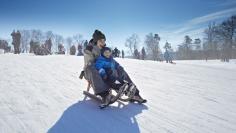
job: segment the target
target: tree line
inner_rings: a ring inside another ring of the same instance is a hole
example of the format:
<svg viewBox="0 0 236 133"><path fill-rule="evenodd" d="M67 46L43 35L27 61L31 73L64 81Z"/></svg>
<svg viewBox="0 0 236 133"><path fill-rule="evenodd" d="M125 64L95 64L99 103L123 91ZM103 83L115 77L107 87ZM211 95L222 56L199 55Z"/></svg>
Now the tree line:
<svg viewBox="0 0 236 133"><path fill-rule="evenodd" d="M192 38L188 35L185 36L182 43L178 45L175 52L168 41L164 44L164 47L160 47L159 41L160 43L161 38L158 34L150 33L145 36L144 45L141 49L139 49L140 39L137 34L133 34L125 40L125 47L127 47L130 54L132 58L141 59L150 59L156 61L160 61L164 60L164 55L161 49L164 49L171 57L175 59L183 60L206 59L204 60L213 59L220 59L227 62L230 60L228 59L236 58L236 15L235 15L228 18L220 23L211 22L208 26L204 31L204 36L202 39L198 38ZM49 53L64 53L64 55L66 50L68 54L75 55L77 48L78 50L78 54L82 54L82 48L88 44L88 41L83 39L83 37L81 34L77 34L70 37L65 38L61 35L53 33L52 31L43 32L40 30L19 30L21 35L20 44L20 49L19 47L21 53L26 53L34 51L35 48L38 51L42 51L46 48ZM9 52L11 48L8 41L4 40L0 40L0 49L4 49L4 50ZM122 52L118 51L115 55L118 53L122 53L122 56L124 56L124 52L122 49Z"/></svg>
<svg viewBox="0 0 236 133"><path fill-rule="evenodd" d="M189 37L190 36L185 36L184 41L181 45L179 45L177 52L176 50L177 58L178 59L207 59L205 60L212 59L220 59L225 62L228 62L230 58L231 59L236 58L236 15L234 15L220 23L217 24L214 22L209 23L208 27L204 30L204 37L202 42L199 38L194 40Z"/></svg>
<svg viewBox="0 0 236 133"><path fill-rule="evenodd" d="M175 52L168 41L165 42L163 49L170 54L174 58L180 60L197 60L220 59L225 62L227 62L231 59L236 58L236 15L234 15L218 24L214 22L209 23L208 27L203 32L204 35L202 39L198 38L192 38L188 35L184 36L182 43L177 46L177 50ZM160 46L159 43L161 39L158 34L150 33L146 35L144 42L144 47L138 53L138 44L141 42L137 34L132 35L126 39L125 46L129 49L129 53L133 56L133 58L141 59L145 58L146 59L151 59L155 61L161 61L165 58Z"/></svg>
<svg viewBox="0 0 236 133"><path fill-rule="evenodd" d="M87 40L83 40L83 38L81 34L76 34L71 37L64 38L62 35L54 33L51 31L44 32L40 30L34 29L30 30L26 30L22 29L24 30L19 30L21 36L20 39L20 53L28 53L33 51L36 49L40 48L42 49L47 46L48 43L50 46L50 52L55 53L61 52L61 50L68 51L69 54L71 49L73 54L74 47L75 48L81 47L78 45L83 45L86 41ZM1 39L0 42L0 48L6 50L6 47L8 47L8 52L10 47L11 46L11 42ZM12 32L12 33L13 34L15 31ZM14 45L13 42L12 43Z"/></svg>

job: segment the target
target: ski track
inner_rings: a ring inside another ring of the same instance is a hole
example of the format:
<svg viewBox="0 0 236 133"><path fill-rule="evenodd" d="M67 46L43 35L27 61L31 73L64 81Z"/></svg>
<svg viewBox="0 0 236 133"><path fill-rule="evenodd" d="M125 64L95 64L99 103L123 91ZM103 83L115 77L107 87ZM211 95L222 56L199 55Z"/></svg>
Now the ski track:
<svg viewBox="0 0 236 133"><path fill-rule="evenodd" d="M146 61L130 59L116 59L125 69L141 91L141 95L149 101L144 105L121 103L117 102L104 110L100 110L96 102L88 98L85 99L82 93L86 88L87 82L78 78L83 66L83 57L62 55L40 56L36 56L28 54L16 55L10 54L0 55L0 133L42 133L46 132L51 133L84 133L88 132L95 133L119 133L123 132L136 133L155 133L159 132L174 133L236 133L236 60L226 64L216 60L204 61L177 61L176 65L163 62Z"/></svg>

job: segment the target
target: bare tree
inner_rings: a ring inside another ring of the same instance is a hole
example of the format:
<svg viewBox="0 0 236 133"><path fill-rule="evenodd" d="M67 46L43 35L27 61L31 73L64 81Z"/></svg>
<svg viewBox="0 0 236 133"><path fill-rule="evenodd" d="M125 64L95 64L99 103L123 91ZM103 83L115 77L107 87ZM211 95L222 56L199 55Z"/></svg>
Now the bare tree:
<svg viewBox="0 0 236 133"><path fill-rule="evenodd" d="M40 44L44 42L45 40L44 39L43 32L40 30L35 30L34 28L31 32L31 39L36 42L39 42Z"/></svg>
<svg viewBox="0 0 236 133"><path fill-rule="evenodd" d="M219 47L217 42L219 42L218 38L217 40L217 35L216 33L218 32L216 32L218 28L217 27L215 23L210 23L205 31L204 30L205 36L204 41L203 51L205 54L205 56L208 56L212 58L217 58L219 57L218 52L218 47Z"/></svg>
<svg viewBox="0 0 236 133"><path fill-rule="evenodd" d="M28 30L20 30L21 36L21 44L20 48L21 46L21 51L24 52L28 53L29 47L30 38L31 34L30 36L30 31Z"/></svg>
<svg viewBox="0 0 236 133"><path fill-rule="evenodd" d="M56 52L58 52L58 48L61 43L62 45L64 41L63 36L56 34L54 36L55 44L54 48Z"/></svg>
<svg viewBox="0 0 236 133"><path fill-rule="evenodd" d="M78 33L79 34L74 35L73 38L75 46L78 47L78 44L79 46L82 42L83 36L82 35Z"/></svg>
<svg viewBox="0 0 236 133"><path fill-rule="evenodd" d="M158 34L149 33L150 34L146 35L145 43L147 47L148 53L148 54L152 56L152 58L154 61L160 59L159 55L161 52L159 46L159 42L161 38L160 38Z"/></svg>
<svg viewBox="0 0 236 133"><path fill-rule="evenodd" d="M185 54L185 58L187 59L191 59L191 54L192 46L191 48L192 40L187 34L184 38L184 42L183 45Z"/></svg>
<svg viewBox="0 0 236 133"><path fill-rule="evenodd" d="M71 37L68 37L66 40L67 44L67 48L68 54L72 45L72 41L73 41Z"/></svg>
<svg viewBox="0 0 236 133"><path fill-rule="evenodd" d="M201 40L202 39L198 38L196 39L195 39L193 44L195 44L196 51L197 50L201 50Z"/></svg>
<svg viewBox="0 0 236 133"><path fill-rule="evenodd" d="M217 33L220 39L224 41L222 45L222 54L223 60L228 62L231 57L232 59L232 53L234 42L233 43L234 39L234 38L236 35L236 15L234 16L233 16L227 20L222 22L218 27Z"/></svg>
<svg viewBox="0 0 236 133"><path fill-rule="evenodd" d="M138 48L138 45L140 41L139 36L136 34L132 34L132 36L130 36L130 37L126 39L125 46L126 47L128 47L132 56L134 56L134 50Z"/></svg>
<svg viewBox="0 0 236 133"><path fill-rule="evenodd" d="M47 31L45 34L45 36L46 40L53 39L54 35L52 31Z"/></svg>
<svg viewBox="0 0 236 133"><path fill-rule="evenodd" d="M184 38L184 42L182 44L178 45L177 57L180 59L193 59L192 50L192 40L187 34Z"/></svg>

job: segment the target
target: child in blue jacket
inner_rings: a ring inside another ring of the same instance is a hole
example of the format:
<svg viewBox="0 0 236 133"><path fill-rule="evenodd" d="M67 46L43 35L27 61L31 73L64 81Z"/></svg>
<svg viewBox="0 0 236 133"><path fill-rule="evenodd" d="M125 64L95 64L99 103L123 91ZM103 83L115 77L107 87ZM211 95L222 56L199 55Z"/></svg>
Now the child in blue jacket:
<svg viewBox="0 0 236 133"><path fill-rule="evenodd" d="M127 83L132 86L133 84L131 80L126 74L121 66L114 60L112 56L112 52L110 48L106 47L104 47L101 51L101 55L96 59L95 66L98 71L100 75L103 79L105 83L107 83L110 87L114 89L119 90L122 85L124 85L124 81L125 79ZM142 98L139 94L139 91L136 87L136 91L134 97L129 101L136 101L140 103L144 103L148 101L147 100Z"/></svg>
<svg viewBox="0 0 236 133"><path fill-rule="evenodd" d="M106 47L105 47L101 50L101 54L96 60L95 66L103 80L112 87L116 87L114 89L118 89L117 87L118 87L122 85L124 83L122 79L119 79L117 72L118 67L120 67L119 63L114 60L112 56L112 52L110 48ZM118 85L114 82L119 81L120 84L117 86Z"/></svg>

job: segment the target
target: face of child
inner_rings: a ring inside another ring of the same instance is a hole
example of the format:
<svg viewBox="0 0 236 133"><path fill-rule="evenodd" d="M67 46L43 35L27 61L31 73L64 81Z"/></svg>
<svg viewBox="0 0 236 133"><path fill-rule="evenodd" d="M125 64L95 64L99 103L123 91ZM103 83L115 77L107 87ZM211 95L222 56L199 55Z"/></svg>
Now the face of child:
<svg viewBox="0 0 236 133"><path fill-rule="evenodd" d="M111 56L111 51L107 50L106 51L105 50L103 54L106 58L110 58Z"/></svg>

